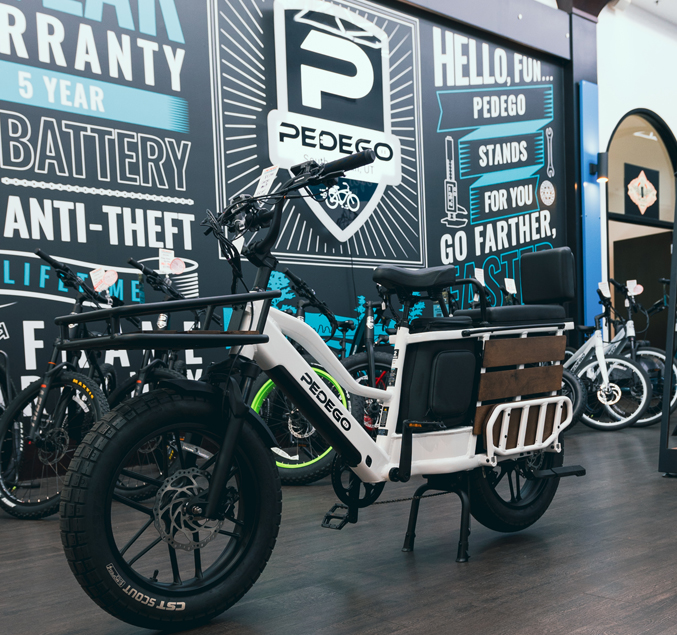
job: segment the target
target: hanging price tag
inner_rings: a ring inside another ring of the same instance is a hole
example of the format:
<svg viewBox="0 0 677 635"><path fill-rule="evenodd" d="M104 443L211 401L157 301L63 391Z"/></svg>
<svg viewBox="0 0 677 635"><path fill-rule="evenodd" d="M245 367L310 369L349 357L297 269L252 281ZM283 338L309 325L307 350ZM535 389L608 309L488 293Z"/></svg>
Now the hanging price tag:
<svg viewBox="0 0 677 635"><path fill-rule="evenodd" d="M106 270L102 267L91 271L90 276L94 290L98 292L102 292L113 286L118 279L117 271L112 270Z"/></svg>
<svg viewBox="0 0 677 635"><path fill-rule="evenodd" d="M483 286L485 286L485 280L484 273L483 269L479 268L475 268L474 275L475 279ZM475 293L473 298L473 302L479 302L479 294Z"/></svg>
<svg viewBox="0 0 677 635"><path fill-rule="evenodd" d="M159 249L159 266L158 271L162 274L168 274L172 273L171 267L171 263L174 258L174 251L165 249Z"/></svg>
<svg viewBox="0 0 677 635"><path fill-rule="evenodd" d="M505 278L504 281L504 285L509 294L511 294L516 295L517 293L516 284L514 279L510 278Z"/></svg>
<svg viewBox="0 0 677 635"><path fill-rule="evenodd" d="M278 172L280 166L272 166L263 170L253 197L265 196L270 190Z"/></svg>
<svg viewBox="0 0 677 635"><path fill-rule="evenodd" d="M178 258L173 258L170 264L170 269L172 274L179 275L184 272L186 267L185 263L182 259Z"/></svg>
<svg viewBox="0 0 677 635"><path fill-rule="evenodd" d="M610 288L609 289L609 284L606 280L605 282L601 282L597 284L599 289L602 293L604 297L609 298L611 297Z"/></svg>

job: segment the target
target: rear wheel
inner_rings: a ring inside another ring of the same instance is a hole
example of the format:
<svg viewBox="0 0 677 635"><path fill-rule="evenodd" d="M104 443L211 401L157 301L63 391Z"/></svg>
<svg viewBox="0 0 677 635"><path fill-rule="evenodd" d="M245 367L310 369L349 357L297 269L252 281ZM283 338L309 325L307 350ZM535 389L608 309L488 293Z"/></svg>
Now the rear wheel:
<svg viewBox="0 0 677 635"><path fill-rule="evenodd" d="M501 532L514 532L527 528L541 518L551 503L559 484L559 478L541 479L533 479L529 478L534 470L548 469L561 466L563 462L563 451L559 453L542 452L535 455L517 460L506 460L501 462L494 468L484 467L469 472L469 488L471 511L474 518L487 528Z"/></svg>
<svg viewBox="0 0 677 635"><path fill-rule="evenodd" d="M246 421L234 450L232 468L224 486L224 503L217 520L204 518L204 502L199 498L209 488L225 430L220 399L198 395L180 395L163 388L134 398L106 416L84 440L69 470L61 506L61 532L64 549L72 571L87 594L108 613L135 626L159 630L192 628L218 615L239 600L257 580L273 551L281 518L281 487L270 451ZM145 503L135 502L119 493L116 484L123 473L128 479L158 485L156 497ZM162 459L155 473L139 470L138 454L152 446Z"/></svg>
<svg viewBox="0 0 677 635"><path fill-rule="evenodd" d="M646 371L650 379L652 388L652 398L646 411L633 425L633 427L647 427L658 423L661 419L662 413L666 360L666 354L664 350L652 347L642 347L636 351L636 360ZM673 360L673 369L672 386L670 400L670 413L674 412L677 407L677 391L676 387L677 365Z"/></svg>
<svg viewBox="0 0 677 635"><path fill-rule="evenodd" d="M8 513L18 518L35 520L58 512L59 498L66 472L76 447L95 422L108 412L108 406L101 390L92 379L76 373L62 372L54 379L49 392L46 396L43 414L38 426L37 436L33 441L29 440L32 414L35 410L42 381L35 382L19 393L8 406L0 421L0 506Z"/></svg>

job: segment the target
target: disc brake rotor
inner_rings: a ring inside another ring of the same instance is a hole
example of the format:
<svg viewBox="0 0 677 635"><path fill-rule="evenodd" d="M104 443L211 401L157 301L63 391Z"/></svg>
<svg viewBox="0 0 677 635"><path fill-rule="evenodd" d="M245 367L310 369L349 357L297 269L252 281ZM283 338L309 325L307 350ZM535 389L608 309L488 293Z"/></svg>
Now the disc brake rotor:
<svg viewBox="0 0 677 635"><path fill-rule="evenodd" d="M224 521L208 519L201 516L202 509L189 503L207 489L209 484L209 474L197 468L191 468L176 471L168 478L157 492L153 509L155 526L162 540L166 542L176 549L192 551L203 547L216 537Z"/></svg>
<svg viewBox="0 0 677 635"><path fill-rule="evenodd" d="M68 450L69 442L68 434L65 429L59 427L48 430L40 442L38 453L39 459L43 464L50 465L55 465L62 459Z"/></svg>
<svg viewBox="0 0 677 635"><path fill-rule="evenodd" d="M306 418L302 415L298 409L293 409L288 416L288 427L290 432L294 437L302 439L307 438L313 435L315 431L315 429Z"/></svg>
<svg viewBox="0 0 677 635"><path fill-rule="evenodd" d="M606 391L601 388L597 391L597 396L599 401L603 404L608 406L616 404L620 399L622 395L622 392L619 386L613 383L610 383L608 388Z"/></svg>

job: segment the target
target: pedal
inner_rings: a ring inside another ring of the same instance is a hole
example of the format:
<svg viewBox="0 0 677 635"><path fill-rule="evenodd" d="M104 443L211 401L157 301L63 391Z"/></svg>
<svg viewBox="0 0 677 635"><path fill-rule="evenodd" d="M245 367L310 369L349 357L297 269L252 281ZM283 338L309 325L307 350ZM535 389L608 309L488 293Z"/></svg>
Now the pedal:
<svg viewBox="0 0 677 635"><path fill-rule="evenodd" d="M578 464L573 466L568 466L558 467L542 470L534 470L531 474L532 478L538 480L552 478L561 478L571 476L576 476L578 477L586 475L586 469Z"/></svg>
<svg viewBox="0 0 677 635"><path fill-rule="evenodd" d="M321 527L337 530L341 530L349 521L349 507L341 503L337 503L326 513L322 522ZM336 514L335 512L340 509L345 510L345 514ZM339 524L332 524L331 520L340 520Z"/></svg>

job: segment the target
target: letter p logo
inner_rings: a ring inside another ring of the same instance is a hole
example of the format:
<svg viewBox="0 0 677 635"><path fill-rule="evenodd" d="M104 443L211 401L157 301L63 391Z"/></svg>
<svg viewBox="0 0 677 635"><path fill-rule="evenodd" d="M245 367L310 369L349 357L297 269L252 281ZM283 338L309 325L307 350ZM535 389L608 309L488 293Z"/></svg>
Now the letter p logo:
<svg viewBox="0 0 677 635"><path fill-rule="evenodd" d="M301 45L301 49L337 59L352 64L356 70L355 75L347 75L303 64L301 66L301 82L302 104L307 107L318 109L322 109L322 93L333 94L352 99L360 99L369 94L374 84L374 73L371 62L361 47L349 40L312 29Z"/></svg>

